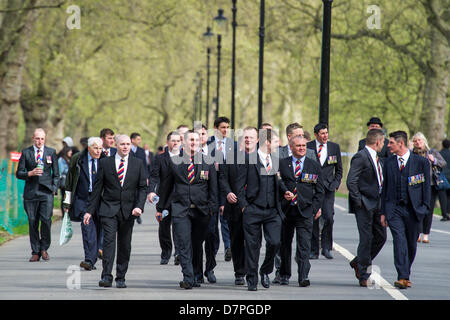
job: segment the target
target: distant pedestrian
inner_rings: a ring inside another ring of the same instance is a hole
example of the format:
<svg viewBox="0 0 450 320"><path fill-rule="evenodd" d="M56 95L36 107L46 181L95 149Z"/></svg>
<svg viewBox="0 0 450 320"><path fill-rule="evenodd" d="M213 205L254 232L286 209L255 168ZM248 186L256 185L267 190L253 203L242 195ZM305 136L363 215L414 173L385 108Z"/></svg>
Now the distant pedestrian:
<svg viewBox="0 0 450 320"><path fill-rule="evenodd" d="M440 153L448 165L444 168L444 173L448 181L450 182L450 148L450 140L446 139L442 142L443 149L440 152ZM447 208L441 208L443 219L442 217L441 221L449 221L450 219L449 217L450 213L450 189L446 189L447 201Z"/></svg>
<svg viewBox="0 0 450 320"><path fill-rule="evenodd" d="M436 170L440 171L447 166L447 163L438 151L429 147L425 136L420 131L412 137L413 145L413 153L414 153L427 159L430 163L431 189L430 212L425 215L421 225L420 232L423 236L422 240L419 233L418 242L429 243L429 236L431 229L436 198L439 197L441 208L447 208L447 199L445 190L438 190L436 186L436 182L431 171Z"/></svg>
<svg viewBox="0 0 450 320"><path fill-rule="evenodd" d="M59 187L61 194L61 207L62 217L64 214L63 201L64 199L66 178L69 170L69 164L73 154L72 149L71 147L64 147L62 151L61 152L61 157L58 158L58 165L60 176L59 183Z"/></svg>

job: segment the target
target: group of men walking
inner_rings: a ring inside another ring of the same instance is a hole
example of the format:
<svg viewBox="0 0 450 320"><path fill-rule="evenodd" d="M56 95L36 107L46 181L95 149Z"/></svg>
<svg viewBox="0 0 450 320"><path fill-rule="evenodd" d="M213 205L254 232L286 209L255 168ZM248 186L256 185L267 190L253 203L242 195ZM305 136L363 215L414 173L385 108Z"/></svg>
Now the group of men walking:
<svg viewBox="0 0 450 320"><path fill-rule="evenodd" d="M117 250L116 287L126 288L125 278L131 254L131 242L134 223L143 213L146 199L156 205L156 218L159 223L159 237L161 248L161 264L167 264L174 248L175 264L180 264L183 278L179 285L186 289L202 286L204 275L211 284L217 281L214 272L219 244L219 220L225 245L226 260L232 259L236 286L248 285L248 291L257 291L258 279L264 288L270 288L269 276L276 268L275 284L288 285L292 274L291 265L292 241L296 232L295 251L299 287L309 287L310 259L318 259L319 253L332 260L334 198L343 174L340 148L338 144L328 141L328 125L319 123L314 128L315 141L307 141L301 124L293 123L286 127L288 145L280 147L278 133L267 123L264 128L245 127L237 142L228 136L230 120L222 116L214 121L214 135L209 138L205 125L191 130L184 125L169 133L165 150L153 159L151 168L136 142L136 136L116 135L109 129L103 129L99 137L88 138L88 148L72 157L65 187L65 203L72 220L81 222L85 258L80 265L86 270L94 270L98 257L102 258L103 269L99 286L110 287L113 281L112 269ZM361 286L369 286L369 267L386 240L386 225L390 226L394 240L395 265L399 275L395 285L400 288L412 286L409 277L415 252L419 220L429 206L429 163L408 152L406 132L398 131L390 134L387 147L395 156L387 158L386 141L379 118L371 118L366 139L360 143L361 150L353 157L347 181L349 192L349 211L355 213L360 239L357 257L350 263ZM29 218L32 253L31 261L48 260L53 195L57 190L58 171L55 150L45 147L45 132L38 128L33 135L34 145L23 151L16 177L26 180L24 203ZM265 257L259 268L259 259L263 233L266 244ZM40 219L42 223L40 237L37 226ZM203 270L203 252L207 262Z"/></svg>

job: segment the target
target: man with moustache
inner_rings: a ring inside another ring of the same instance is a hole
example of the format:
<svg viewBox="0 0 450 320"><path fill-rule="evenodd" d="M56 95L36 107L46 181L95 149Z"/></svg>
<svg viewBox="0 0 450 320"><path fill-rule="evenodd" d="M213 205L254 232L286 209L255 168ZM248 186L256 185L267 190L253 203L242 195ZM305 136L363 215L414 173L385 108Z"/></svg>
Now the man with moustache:
<svg viewBox="0 0 450 320"><path fill-rule="evenodd" d="M65 199L63 204L69 215L72 221L79 222L83 220L96 178L99 165L99 161L102 151L103 141L98 137L90 137L88 140L88 147L82 151L74 155L71 160L65 186ZM81 230L85 257L79 266L88 271L95 270L95 264L97 260L98 252L98 248L100 241L100 222L97 216L93 216L88 224L81 223Z"/></svg>
<svg viewBox="0 0 450 320"><path fill-rule="evenodd" d="M83 221L85 225L89 224L93 214L99 218L104 231L103 248L103 270L99 287L111 287L113 278L112 273L116 250L116 237L117 239L117 261L116 288L126 288L125 277L130 259L132 234L135 219L143 213L145 203L147 186L145 165L141 160L129 155L131 148L131 139L126 135L119 135L115 138L118 149L115 156L107 157L101 159L92 194Z"/></svg>
<svg viewBox="0 0 450 320"><path fill-rule="evenodd" d="M298 282L300 287L306 287L310 285L310 281L308 277L311 266L309 260L313 223L313 221L318 219L321 214L321 205L324 192L320 166L317 161L311 159L306 156L307 148L306 146L307 142L303 136L293 136L289 141L290 150L292 151L292 156L280 160L280 172L281 180L280 184L282 192L285 196L282 200L282 209L286 216L282 225L280 254L281 258L280 273L280 285L288 285L291 274L291 263L292 241L295 230L296 233L296 261L298 265Z"/></svg>
<svg viewBox="0 0 450 320"><path fill-rule="evenodd" d="M171 158L180 154L181 140L179 133L177 131L173 131L168 134L166 141L167 145L167 149L164 153L156 155L150 175L150 180L148 190L148 201L153 204L153 200L156 195L158 195L160 199L156 205L156 212L155 217L159 223L158 230L158 234L161 251L161 259L160 264L163 265L168 264L172 251L172 243L171 228L172 216L170 206L170 198L172 191L168 182L168 178L170 174L170 166ZM179 265L179 258L177 248L174 237L175 253L175 265ZM162 218L162 212L166 210L170 213L164 218Z"/></svg>
<svg viewBox="0 0 450 320"><path fill-rule="evenodd" d="M405 289L412 286L410 279L411 269L416 254L417 244L417 239L419 235L419 227L423 218L430 210L431 187L430 182L430 165L428 159L412 153L407 147L408 140L406 132L402 131L395 131L389 135L388 149L395 155L386 160L383 170L383 188L381 198L381 224L390 228L393 237L394 255L394 264L398 274L397 279L394 283L394 286L400 289Z"/></svg>
<svg viewBox="0 0 450 320"><path fill-rule="evenodd" d="M203 154L198 152L200 143L199 133L190 130L185 133L183 154L181 155L172 157L170 165L170 174L168 178L168 189L173 191L171 197L171 210L174 235L178 247L183 276L183 280L179 284L181 288L188 289L192 289L192 287L200 287L200 284L195 280L195 275L201 272L202 262L202 246L207 234L209 221L212 214L217 211L217 199L218 195L217 178L217 174L214 165L206 162Z"/></svg>
<svg viewBox="0 0 450 320"><path fill-rule="evenodd" d="M352 157L347 180L347 187L349 191L349 213L354 213L356 220L359 233L359 243L356 257L350 262L350 266L355 270L355 275L358 280L361 287L366 287L369 285L368 280L370 276L368 269L374 259L382 248L386 240L386 228L382 226L379 213L380 205L380 197L383 185L383 172L381 159L378 155L384 146L384 134L382 130L378 129L371 129L367 134L365 147Z"/></svg>
<svg viewBox="0 0 450 320"><path fill-rule="evenodd" d="M32 255L29 261L34 262L39 261L41 257L46 261L50 259L47 251L51 243L51 220L53 209L54 194L57 194L59 179L59 172L56 153L55 149L50 148L45 146L46 134L42 128L37 128L33 134L33 146L23 150L17 167L16 176L19 179L25 180L24 197L24 208L27 214L29 225L29 233Z"/></svg>

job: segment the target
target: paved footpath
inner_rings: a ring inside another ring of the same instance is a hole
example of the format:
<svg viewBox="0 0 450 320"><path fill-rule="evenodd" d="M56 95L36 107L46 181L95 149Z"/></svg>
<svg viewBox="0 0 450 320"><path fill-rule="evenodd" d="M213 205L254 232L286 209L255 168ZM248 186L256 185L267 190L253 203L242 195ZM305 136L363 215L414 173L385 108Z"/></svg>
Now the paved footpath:
<svg viewBox="0 0 450 320"><path fill-rule="evenodd" d="M52 226L52 245L49 251L51 260L47 262L28 263L30 253L29 240L27 236L16 239L0 246L0 299L81 300L208 300L320 300L324 299L341 300L385 300L424 299L429 300L450 299L450 222L440 222L438 218L434 218L430 244L418 244L418 250L411 277L413 287L406 290L398 290L392 287L396 274L393 262L392 238L389 229L387 242L374 263L376 286L371 289L360 287L348 262L356 252L358 241L358 234L354 216L347 213L347 199L337 198L335 219L333 260L327 260L322 256L317 260L311 260L312 267L310 274L311 286L306 288L297 287L296 265L293 265L293 275L289 286L271 285L270 289L264 289L259 283L257 292L248 292L246 286L235 286L232 262L224 262L223 244L218 251L216 272L217 284L204 283L199 289L187 290L179 288L178 283L182 278L180 266L175 266L172 258L168 265L160 265L160 251L157 233L158 226L154 216L154 208L148 204L143 217L143 225L135 224L132 245L132 253L127 278L128 289L106 288L97 287L101 272L101 261L97 265L98 269L94 271L76 271L83 256L81 232L79 223L74 223L74 235L70 242L63 246L59 246L60 221ZM72 282L78 275L80 280L80 289L70 289ZM261 258L264 253L264 244L261 251Z"/></svg>

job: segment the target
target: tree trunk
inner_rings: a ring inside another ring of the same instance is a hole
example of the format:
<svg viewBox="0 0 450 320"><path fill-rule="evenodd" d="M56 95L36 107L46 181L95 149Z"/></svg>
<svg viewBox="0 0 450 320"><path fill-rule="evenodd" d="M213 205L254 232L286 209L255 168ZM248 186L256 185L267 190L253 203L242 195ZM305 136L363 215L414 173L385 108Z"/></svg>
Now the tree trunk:
<svg viewBox="0 0 450 320"><path fill-rule="evenodd" d="M24 67L27 59L29 44L32 32L38 13L36 10L28 10L24 11L17 11L5 13L0 34L0 137L0 158L6 158L9 152L17 149L17 138L18 112L20 105L20 99L23 77ZM19 5L19 1L9 0L7 8L17 8ZM36 5L37 0L30 1L21 1L22 6L28 4L32 6Z"/></svg>
<svg viewBox="0 0 450 320"><path fill-rule="evenodd" d="M421 118L421 128L428 141L429 146L435 148L440 148L441 142L444 139L446 131L445 123L446 117L448 84L450 68L450 49L445 38L436 28L432 27L431 34L431 56L429 62L429 68L425 75L425 82L423 106Z"/></svg>

